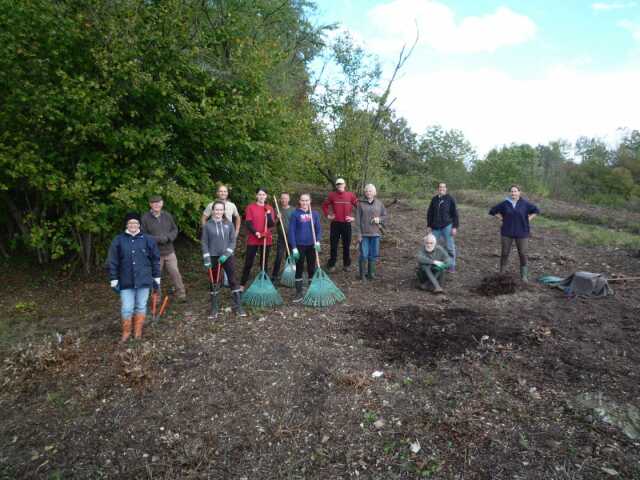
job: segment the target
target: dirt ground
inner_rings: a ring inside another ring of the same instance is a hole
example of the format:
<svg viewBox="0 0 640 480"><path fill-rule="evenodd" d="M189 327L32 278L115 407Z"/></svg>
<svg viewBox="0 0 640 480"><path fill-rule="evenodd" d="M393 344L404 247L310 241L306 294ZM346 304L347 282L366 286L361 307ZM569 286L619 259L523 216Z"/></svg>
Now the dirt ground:
<svg viewBox="0 0 640 480"><path fill-rule="evenodd" d="M119 346L118 300L102 275L90 278L5 265L1 272L0 314L4 317L0 358L0 478L319 479L373 478L498 479L563 479L640 478L640 439L632 439L640 424L635 407L640 407L640 284L614 284L614 297L596 300L566 297L560 290L531 283L505 282L507 293L496 295L495 282L483 292L483 278L495 273L498 260L499 224L473 207L462 207L458 272L448 276L443 297L415 289L414 256L424 229L424 211L401 201L389 208L387 232L382 244L377 281L356 282L354 272L331 275L348 299L342 305L316 310L292 304L293 291L280 287L286 306L236 319L229 311L216 321L208 320L207 281L196 246L183 241L177 249L189 296L187 304L171 303L166 317L145 329L144 341ZM534 227L530 246L532 279L543 274L563 276L577 270L640 276L640 260L627 251L576 246L566 235ZM600 398L600 411L577 400L586 396ZM626 411L626 422L604 408L613 404ZM229 306L229 293L224 291L222 301ZM512 253L512 270L516 270L516 252Z"/></svg>

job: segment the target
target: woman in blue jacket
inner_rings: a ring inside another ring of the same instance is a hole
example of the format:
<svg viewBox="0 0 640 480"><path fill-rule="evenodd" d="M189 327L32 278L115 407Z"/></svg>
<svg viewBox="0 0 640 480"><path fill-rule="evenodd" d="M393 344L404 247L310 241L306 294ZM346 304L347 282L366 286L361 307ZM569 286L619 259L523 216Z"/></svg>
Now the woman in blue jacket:
<svg viewBox="0 0 640 480"><path fill-rule="evenodd" d="M144 235L140 230L140 216L135 213L128 213L125 218L126 230L114 237L109 250L109 271L111 288L120 294L121 302L122 332L121 342L127 342L133 330L135 339L140 339L146 314L146 307L151 287L158 290L160 286L160 257L159 250L155 241L151 236Z"/></svg>
<svg viewBox="0 0 640 480"><path fill-rule="evenodd" d="M531 203L521 196L520 186L515 185L510 186L510 196L490 210L489 214L493 216L498 216L502 219L501 236L501 248L500 273L505 271L512 244L515 241L518 251L520 262L520 275L522 280L526 282L528 278L527 251L528 245L528 239L530 232L530 221L540 212L537 206Z"/></svg>
<svg viewBox="0 0 640 480"><path fill-rule="evenodd" d="M310 195L305 193L300 196L299 201L299 207L291 215L289 222L289 243L292 249L292 255L296 262L296 269L295 280L296 294L294 302L300 302L303 298L303 271L305 260L306 260L308 275L310 280L315 273L316 263L316 253L320 251L321 226L319 212L313 212L310 207ZM311 221L315 230L315 239L313 234Z"/></svg>

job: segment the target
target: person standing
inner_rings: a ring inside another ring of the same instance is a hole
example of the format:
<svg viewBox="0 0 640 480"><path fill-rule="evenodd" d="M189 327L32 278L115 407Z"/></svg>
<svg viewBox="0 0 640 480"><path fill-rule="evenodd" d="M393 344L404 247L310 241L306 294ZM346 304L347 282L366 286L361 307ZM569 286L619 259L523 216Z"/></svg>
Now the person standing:
<svg viewBox="0 0 640 480"><path fill-rule="evenodd" d="M303 272L305 261L307 266L308 277L311 281L315 272L316 264L316 252L320 252L321 227L319 213L311 211L310 204L311 200L309 194L305 193L300 196L299 201L299 208L294 211L291 217L289 225L289 240L293 258L296 260L296 266L295 283L296 293L294 302L299 302L303 300ZM314 232L312 229L312 221L315 232L315 242L314 239Z"/></svg>
<svg viewBox="0 0 640 480"><path fill-rule="evenodd" d="M383 203L376 198L377 191L375 185L369 184L364 187L364 200L358 202L356 210L355 224L355 228L360 249L359 262L359 270L358 279L363 280L366 278L374 281L376 272L376 262L379 255L381 233L383 224L386 217L386 210ZM365 265L367 272L365 276Z"/></svg>
<svg viewBox="0 0 640 480"><path fill-rule="evenodd" d="M420 289L425 290L433 290L434 293L444 293L443 287L445 276L445 272L449 265L451 259L447 251L439 245L437 245L437 240L434 234L427 234L423 240L423 245L419 250L417 256L418 267L417 274Z"/></svg>
<svg viewBox="0 0 640 480"><path fill-rule="evenodd" d="M185 287L178 266L178 262L173 243L177 237L178 233L178 229L174 220L171 214L163 210L163 198L157 194L149 198L150 210L143 215L141 221L141 228L142 232L153 238L158 246L160 254L160 268L161 274L165 266L168 272L171 280L176 290L177 298L182 301L186 301L186 294Z"/></svg>
<svg viewBox="0 0 640 480"><path fill-rule="evenodd" d="M338 178L335 183L336 190L330 193L322 204L322 209L324 216L330 220L330 257L327 263L327 270L334 273L337 260L339 242L342 240L343 252L343 271L350 271L351 262L350 249L352 234L352 229L351 224L354 220L353 214L353 210L357 205L358 200L355 194L346 190L346 183L344 179Z"/></svg>
<svg viewBox="0 0 640 480"><path fill-rule="evenodd" d="M272 233L270 229L274 227L274 214L273 209L270 205L266 204L268 194L265 188L258 188L256 191L256 202L247 206L245 213L245 225L248 231L244 266L241 279L241 287L243 290L248 280L256 254L261 249L261 254L265 256L265 271L267 268L268 259L272 240Z"/></svg>
<svg viewBox="0 0 640 480"><path fill-rule="evenodd" d="M510 195L505 198L502 202L490 209L489 214L493 216L497 216L502 220L501 233L501 247L500 274L505 272L511 248L514 241L515 241L519 256L520 264L520 277L524 282L528 282L528 260L527 256L528 244L528 238L530 234L530 221L540 212L538 207L521 196L521 188L517 185L510 186Z"/></svg>
<svg viewBox="0 0 640 480"><path fill-rule="evenodd" d="M271 277L273 282L276 283L279 277L281 264L286 252L285 238L282 231L288 232L290 218L295 209L290 204L290 196L286 191L280 194L280 213L277 218L277 223L281 224L276 226L276 256Z"/></svg>
<svg viewBox="0 0 640 480"><path fill-rule="evenodd" d="M241 305L241 289L237 284L235 278L235 258L234 253L237 239L234 226L225 216L225 202L218 200L214 202L212 209L212 215L202 229L201 243L205 268L214 268L219 275L219 269L223 269L227 276L228 282L231 289L233 304L233 309L237 316L244 317L246 314Z"/></svg>
<svg viewBox="0 0 640 480"><path fill-rule="evenodd" d="M235 226L236 239L238 237L241 225L241 218L238 210L235 204L228 199L229 195L229 188L225 185L220 185L217 190L216 194L217 196L217 200L222 201L225 207L224 215L227 220ZM201 219L201 225L204 226L207 221L212 215L212 211L214 202L208 204L203 212Z"/></svg>
<svg viewBox="0 0 640 480"><path fill-rule="evenodd" d="M456 252L455 239L459 226L459 217L456 203L453 197L447 193L447 187L446 183L442 182L438 184L438 193L431 200L427 213L427 233L432 233L440 243L444 244L451 259L449 271L453 273L456 267Z"/></svg>
<svg viewBox="0 0 640 480"><path fill-rule="evenodd" d="M140 216L136 213L128 213L125 218L125 231L117 235L112 241L109 249L108 260L110 287L120 295L121 303L122 333L121 340L122 344L129 339L133 329L135 339L141 339L146 313L146 307L151 287L159 290L161 281L160 274L160 253L154 239L140 231Z"/></svg>

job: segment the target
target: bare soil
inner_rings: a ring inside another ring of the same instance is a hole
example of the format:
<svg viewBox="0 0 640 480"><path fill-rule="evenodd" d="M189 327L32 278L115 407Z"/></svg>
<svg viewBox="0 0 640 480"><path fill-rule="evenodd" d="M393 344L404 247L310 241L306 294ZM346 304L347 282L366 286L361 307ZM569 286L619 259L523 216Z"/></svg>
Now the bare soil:
<svg viewBox="0 0 640 480"><path fill-rule="evenodd" d="M327 479L367 478L506 479L567 479L640 478L640 442L575 401L580 394L601 392L608 401L639 406L640 294L638 283L614 284L615 296L602 299L565 298L562 291L532 283L524 286L513 276L494 277L499 259L498 223L463 207L458 241L459 271L446 277L444 297L415 289L414 256L424 230L424 212L400 201L390 208L387 232L382 244L378 280L357 282L354 272L331 274L348 301L325 309L312 309L292 304L293 291L280 287L286 306L255 312L240 320L227 311L215 321L208 320L207 280L196 246L185 241L177 249L189 296L186 304L171 303L165 318L146 328L143 341L119 345L118 298L110 292L105 277L85 278L13 264L2 266L0 381L0 478ZM628 276L640 276L639 260L628 251L577 246L565 235L533 226L530 276L565 275L581 269ZM231 304L228 291L222 292L223 305ZM517 272L517 256L513 254L511 270Z"/></svg>

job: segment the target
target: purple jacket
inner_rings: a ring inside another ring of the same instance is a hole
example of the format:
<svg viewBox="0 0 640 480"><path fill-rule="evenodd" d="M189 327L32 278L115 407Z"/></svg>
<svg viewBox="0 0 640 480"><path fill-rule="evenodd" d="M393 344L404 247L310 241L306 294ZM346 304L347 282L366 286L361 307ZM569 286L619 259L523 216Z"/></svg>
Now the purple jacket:
<svg viewBox="0 0 640 480"><path fill-rule="evenodd" d="M525 238L529 236L530 228L528 216L532 214L539 214L540 212L537 206L531 203L522 196L514 207L509 199L506 199L492 208L488 213L493 216L497 214L501 214L503 218L501 230L501 235L506 237L517 238Z"/></svg>

